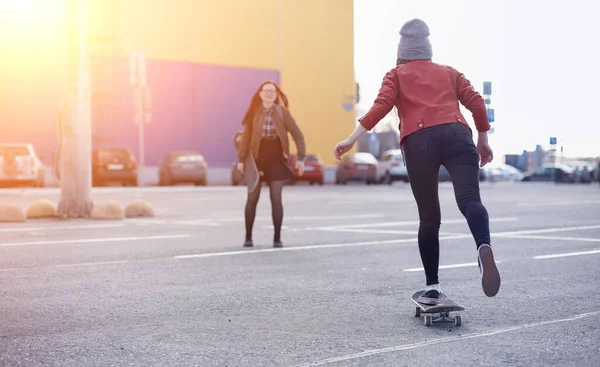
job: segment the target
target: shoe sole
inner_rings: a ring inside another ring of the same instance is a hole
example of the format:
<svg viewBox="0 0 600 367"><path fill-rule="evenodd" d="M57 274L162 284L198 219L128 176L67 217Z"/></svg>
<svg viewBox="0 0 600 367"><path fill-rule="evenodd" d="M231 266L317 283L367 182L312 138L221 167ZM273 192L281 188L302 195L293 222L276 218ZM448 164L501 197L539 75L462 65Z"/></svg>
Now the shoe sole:
<svg viewBox="0 0 600 367"><path fill-rule="evenodd" d="M418 302L425 305L437 305L439 300L440 299L422 298L418 298L417 301Z"/></svg>
<svg viewBox="0 0 600 367"><path fill-rule="evenodd" d="M501 283L500 275L494 259L492 248L488 245L481 245L479 249L479 255L481 263L482 273L482 287L485 295L489 297L494 297L499 291Z"/></svg>

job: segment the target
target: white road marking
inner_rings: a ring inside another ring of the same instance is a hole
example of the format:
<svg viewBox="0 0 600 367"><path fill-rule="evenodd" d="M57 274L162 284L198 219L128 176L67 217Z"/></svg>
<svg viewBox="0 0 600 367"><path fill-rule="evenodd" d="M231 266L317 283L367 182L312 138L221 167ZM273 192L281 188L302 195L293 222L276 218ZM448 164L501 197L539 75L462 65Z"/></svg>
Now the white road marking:
<svg viewBox="0 0 600 367"><path fill-rule="evenodd" d="M122 260L120 261L114 261L96 262L82 263L64 264L54 265L50 267L60 268L69 267L90 266L108 265L117 264L122 264L131 262L128 260Z"/></svg>
<svg viewBox="0 0 600 367"><path fill-rule="evenodd" d="M416 242L415 237L410 239L402 239L383 241L371 241L348 243L328 244L316 245L300 246L277 248L255 249L224 252L206 253L174 256L175 259L206 258L211 257L229 256L258 254L262 253L282 251L300 251L317 249L350 247L361 246L367 246L383 244L394 244Z"/></svg>
<svg viewBox="0 0 600 367"><path fill-rule="evenodd" d="M534 258L535 260L546 259L551 259L565 257L578 256L585 255L600 254L600 250L592 250L590 251L586 251L576 252L557 254L546 255L536 256Z"/></svg>
<svg viewBox="0 0 600 367"><path fill-rule="evenodd" d="M596 238L574 237L552 236L529 235L513 235L507 236L503 236L504 237L508 238L525 239L548 240L570 241L589 242L600 242L600 238Z"/></svg>
<svg viewBox="0 0 600 367"><path fill-rule="evenodd" d="M120 242L127 241L149 241L153 240L176 239L193 237L189 234L175 234L173 235L140 236L122 237L113 237L80 239L71 239L40 241L14 242L0 243L0 247L25 246L47 245L60 244L58 245L67 244L90 243Z"/></svg>
<svg viewBox="0 0 600 367"><path fill-rule="evenodd" d="M572 201L561 201L539 202L523 202L517 203L517 207L553 207L560 206L583 205L593 205L600 204L600 200L576 200Z"/></svg>
<svg viewBox="0 0 600 367"><path fill-rule="evenodd" d="M450 269L454 268L471 267L476 266L478 265L477 261L472 263L453 264L451 265L443 265L439 266L439 269ZM405 269L402 271L407 272L417 272L424 271L424 268L420 267L421 268L415 268ZM500 261L496 261L497 264Z"/></svg>
<svg viewBox="0 0 600 367"><path fill-rule="evenodd" d="M384 348L368 350L363 352L325 359L318 361L298 365L294 367L302 367L319 366L347 361L377 355L427 347L434 345L456 342L464 340L488 337L500 334L545 326L555 324L569 322L600 315L600 311L594 311L565 318L518 325L505 328L480 332L464 334L456 336L429 340L413 343Z"/></svg>
<svg viewBox="0 0 600 367"><path fill-rule="evenodd" d="M138 225L146 225L163 224L167 224L171 223L167 220L157 219L144 218L141 218L137 219L126 219L126 223L130 223Z"/></svg>
<svg viewBox="0 0 600 367"><path fill-rule="evenodd" d="M470 267L474 267L478 266L478 262L474 262L470 263L454 264L447 265L443 265L439 266L439 269L450 269L457 268ZM402 271L409 272L417 272L424 271L424 268L420 267L421 268L415 268L405 269ZM501 261L496 261L496 264L500 264L503 262Z"/></svg>
<svg viewBox="0 0 600 367"><path fill-rule="evenodd" d="M595 229L600 229L600 225L586 225L584 226L562 227L555 227L543 229L527 230L523 230L506 232L492 233L492 237L497 236L504 236L508 237L516 235L541 234L546 233L550 233L570 231L586 230Z"/></svg>
<svg viewBox="0 0 600 367"><path fill-rule="evenodd" d="M396 221L392 222L367 223L353 224L347 224L334 226L330 226L308 227L307 230L325 230L344 229L367 228L376 228L387 227L402 226L419 225L419 221ZM497 218L490 218L490 222L495 223L510 222L514 222L518 221L518 217L501 217ZM466 219L462 218L456 219L450 219L446 220L442 219L442 226L445 224L467 224Z"/></svg>
<svg viewBox="0 0 600 367"><path fill-rule="evenodd" d="M373 213L371 214L347 215L312 216L291 216L283 218L286 222L293 221L318 221L331 220L354 219L373 219L383 217L382 214ZM177 225L208 226L220 226L224 223L242 222L246 219L242 217L236 217L234 218L208 219L176 220L169 223ZM255 221L272 221L272 217L268 216L264 216L255 218Z"/></svg>
<svg viewBox="0 0 600 367"><path fill-rule="evenodd" d="M413 243L417 243L417 238L411 238L407 239L401 239L378 241L370 241L347 243L328 244L300 246L277 248L255 249L224 252L206 253L174 256L175 259L206 258L211 257L225 256L246 255L280 251L298 251L333 248L355 247L364 246L383 245L390 244ZM469 235L463 235L440 237L440 240L446 240L468 238L473 236Z"/></svg>
<svg viewBox="0 0 600 367"><path fill-rule="evenodd" d="M79 225L57 225L53 222L47 227L22 227L4 228L0 228L0 232L29 232L52 231L67 230L90 229L118 228L125 226L125 223L113 223L101 224Z"/></svg>
<svg viewBox="0 0 600 367"><path fill-rule="evenodd" d="M317 231L332 232L360 233L377 234L394 234L417 235L419 231L412 230L414 231L392 230L385 230L362 228L336 228L320 227ZM460 233L440 232L439 234L443 236L446 235L454 236L455 235L464 235ZM309 230L315 230L314 228Z"/></svg>

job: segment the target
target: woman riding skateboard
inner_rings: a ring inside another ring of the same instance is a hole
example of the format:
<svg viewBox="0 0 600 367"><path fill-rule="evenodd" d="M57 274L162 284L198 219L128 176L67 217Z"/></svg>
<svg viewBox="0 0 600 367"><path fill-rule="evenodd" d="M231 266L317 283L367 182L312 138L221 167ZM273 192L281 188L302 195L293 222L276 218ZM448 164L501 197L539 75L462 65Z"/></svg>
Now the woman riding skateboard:
<svg viewBox="0 0 600 367"><path fill-rule="evenodd" d="M296 168L300 176L304 171L305 145L304 136L288 109L288 99L274 81L268 81L261 84L253 96L242 123L244 128L239 144L237 168L243 173L248 189L248 193L245 211L245 222L246 234L243 247L253 247L252 231L261 190L262 182L268 183L270 191L270 197L274 230L273 247L282 247L281 232L283 217L282 190L286 181L294 180L294 172L288 163L289 151L288 133L291 134L297 148Z"/></svg>
<svg viewBox="0 0 600 367"><path fill-rule="evenodd" d="M432 62L432 50L429 38L430 33L427 25L421 19L413 19L402 25L397 53L397 66L386 73L382 85L371 109L360 119L360 123L349 137L335 146L334 154L337 159L350 150L362 135L369 131L396 106L400 116L400 145L404 155L412 192L418 207L420 224L418 234L418 245L426 277L426 287L418 302L434 304L444 297L438 278L439 256L439 230L441 222L441 214L438 193L438 175L441 164L447 169L451 177L458 207L466 219L476 244L483 291L489 297L496 296L500 287L500 276L495 262L491 245L488 212L480 200L479 179L480 168L493 160L493 153L488 141L487 132L490 128L484 101L463 74L451 67ZM459 109L459 102L471 112L478 132L477 146L473 141L471 128Z"/></svg>

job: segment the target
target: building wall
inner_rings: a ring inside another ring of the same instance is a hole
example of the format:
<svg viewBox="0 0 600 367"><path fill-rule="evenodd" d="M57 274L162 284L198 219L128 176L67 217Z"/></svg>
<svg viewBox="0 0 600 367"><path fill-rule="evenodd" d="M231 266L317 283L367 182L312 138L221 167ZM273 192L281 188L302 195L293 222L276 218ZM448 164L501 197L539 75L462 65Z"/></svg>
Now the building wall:
<svg viewBox="0 0 600 367"><path fill-rule="evenodd" d="M353 98L354 89L353 56L353 0L254 0L231 0L224 2L185 0L174 1L160 0L90 0L90 7L93 146L126 146L138 155L138 128L133 122L134 109L133 88L129 82L129 52L144 51L147 61L147 82L152 94L152 120L145 128L145 165L156 165L167 152L178 149L195 149L201 151L212 166L230 165L236 157L232 140L253 93L262 81L272 79L279 83L290 99L292 113L305 134L309 152L320 154L328 164L333 162L332 151L334 144L348 135L353 130L354 110L344 110L344 103ZM4 59L2 66L12 66L0 73L0 133L2 141L31 141L49 163L56 148L56 119L58 102L64 87L65 73L64 30L59 21L47 24L57 35L51 41L26 47L17 42L0 44L10 49L9 55L16 55L12 61ZM61 19L58 8L54 17Z"/></svg>

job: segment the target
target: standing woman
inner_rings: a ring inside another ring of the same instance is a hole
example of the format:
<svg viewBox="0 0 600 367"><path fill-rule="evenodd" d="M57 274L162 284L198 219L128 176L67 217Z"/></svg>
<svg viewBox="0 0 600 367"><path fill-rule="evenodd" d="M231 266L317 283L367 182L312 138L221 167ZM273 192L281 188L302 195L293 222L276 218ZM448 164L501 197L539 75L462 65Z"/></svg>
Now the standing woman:
<svg viewBox="0 0 600 367"><path fill-rule="evenodd" d="M288 109L288 99L276 83L272 81L267 81L262 83L253 96L242 123L244 128L238 150L238 162L237 167L244 175L248 189L248 193L245 211L245 222L246 234L244 247L253 247L252 231L261 190L262 182L269 184L274 230L274 247L282 247L281 236L281 229L283 218L282 189L287 181L293 180L294 171L287 161L290 154L288 134L291 134L297 149L297 160L296 167L299 175L304 174L305 143L303 134Z"/></svg>

